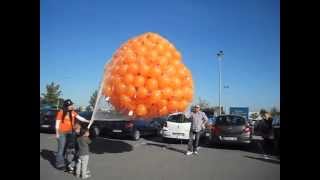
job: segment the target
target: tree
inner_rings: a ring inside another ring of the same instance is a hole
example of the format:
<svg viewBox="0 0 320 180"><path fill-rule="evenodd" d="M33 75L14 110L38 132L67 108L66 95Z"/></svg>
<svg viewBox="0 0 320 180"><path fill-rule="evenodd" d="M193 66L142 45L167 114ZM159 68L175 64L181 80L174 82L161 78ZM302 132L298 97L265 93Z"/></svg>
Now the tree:
<svg viewBox="0 0 320 180"><path fill-rule="evenodd" d="M209 108L209 102L204 99L200 99L202 98L200 96L198 100L198 105L199 105L201 109L205 109Z"/></svg>
<svg viewBox="0 0 320 180"><path fill-rule="evenodd" d="M268 112L264 109L261 109L259 113L261 117L265 117L265 116Z"/></svg>
<svg viewBox="0 0 320 180"><path fill-rule="evenodd" d="M257 119L259 116L259 114L257 113L252 113L250 116L251 119Z"/></svg>
<svg viewBox="0 0 320 180"><path fill-rule="evenodd" d="M42 98L42 103L52 106L57 106L61 107L61 105L63 101L61 103L61 100L64 100L60 98L61 93L62 93L60 89L60 85L56 84L53 82L49 83L51 84L46 85L46 92L44 93L42 93L43 99ZM58 101L59 99L59 103Z"/></svg>
<svg viewBox="0 0 320 180"><path fill-rule="evenodd" d="M91 96L90 98L89 105L90 106L93 108L94 108L96 103L98 92L98 90L95 90Z"/></svg>

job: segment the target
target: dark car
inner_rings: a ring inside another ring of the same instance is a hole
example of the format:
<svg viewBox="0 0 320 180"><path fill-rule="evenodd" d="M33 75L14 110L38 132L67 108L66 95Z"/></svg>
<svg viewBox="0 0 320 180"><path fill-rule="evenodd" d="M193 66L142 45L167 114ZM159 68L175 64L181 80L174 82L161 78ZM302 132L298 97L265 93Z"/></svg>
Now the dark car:
<svg viewBox="0 0 320 180"><path fill-rule="evenodd" d="M272 127L273 131L274 143L274 150L276 154L280 156L280 116L276 117L273 118Z"/></svg>
<svg viewBox="0 0 320 180"><path fill-rule="evenodd" d="M40 110L40 131L52 132L53 134L55 131L55 129L56 115L58 111L57 109L53 108L45 108Z"/></svg>
<svg viewBox="0 0 320 180"><path fill-rule="evenodd" d="M93 124L92 123L92 128L94 131L95 135L123 136L128 137L129 137L134 140L139 140L141 136L152 135L160 135L160 131L164 123L165 119L163 118L154 118L156 119L148 120L129 120L125 119L121 120L110 120L106 119L102 120L95 120ZM92 113L93 112L86 112L86 114L82 114L82 116L88 119L91 119Z"/></svg>
<svg viewBox="0 0 320 180"><path fill-rule="evenodd" d="M235 115L221 115L216 118L214 124L211 129L209 140L212 143L221 144L230 143L243 144L247 144L251 143L252 133L252 129L248 121L243 117Z"/></svg>

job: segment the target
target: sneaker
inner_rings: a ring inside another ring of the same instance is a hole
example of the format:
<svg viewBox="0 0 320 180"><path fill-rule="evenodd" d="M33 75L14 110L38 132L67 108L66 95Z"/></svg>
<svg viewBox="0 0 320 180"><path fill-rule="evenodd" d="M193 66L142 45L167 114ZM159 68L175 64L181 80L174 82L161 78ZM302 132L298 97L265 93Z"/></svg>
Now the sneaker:
<svg viewBox="0 0 320 180"><path fill-rule="evenodd" d="M193 152L195 153L193 154L198 155L198 152L196 151Z"/></svg>
<svg viewBox="0 0 320 180"><path fill-rule="evenodd" d="M191 155L193 153L191 151L187 151L186 155Z"/></svg>
<svg viewBox="0 0 320 180"><path fill-rule="evenodd" d="M89 169L88 171L87 169L86 174L90 174L91 173Z"/></svg>
<svg viewBox="0 0 320 180"><path fill-rule="evenodd" d="M82 176L82 179L86 179L91 177L91 175L90 175L86 174L88 175Z"/></svg>
<svg viewBox="0 0 320 180"><path fill-rule="evenodd" d="M80 178L80 174L76 174L76 178Z"/></svg>

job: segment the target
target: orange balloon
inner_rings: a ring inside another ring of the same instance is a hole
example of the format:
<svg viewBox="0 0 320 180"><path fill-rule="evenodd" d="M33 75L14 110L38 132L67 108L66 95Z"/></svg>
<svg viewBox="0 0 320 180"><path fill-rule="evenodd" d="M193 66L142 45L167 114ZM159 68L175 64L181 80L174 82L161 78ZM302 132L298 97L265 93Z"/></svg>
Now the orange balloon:
<svg viewBox="0 0 320 180"><path fill-rule="evenodd" d="M139 48L138 46L137 53L139 56L143 56L147 53L148 49L147 46L143 45L142 44Z"/></svg>
<svg viewBox="0 0 320 180"><path fill-rule="evenodd" d="M126 64L122 65L121 65L118 73L120 73L118 74L122 76L125 75L127 73L128 65Z"/></svg>
<svg viewBox="0 0 320 180"><path fill-rule="evenodd" d="M180 52L176 51L173 51L172 53L174 58L179 59L181 59L181 55Z"/></svg>
<svg viewBox="0 0 320 180"><path fill-rule="evenodd" d="M137 91L137 94L136 94L139 99L143 99L143 98L147 97L148 93L148 90L144 87L139 87Z"/></svg>
<svg viewBox="0 0 320 180"><path fill-rule="evenodd" d="M174 66L172 65L168 65L166 69L164 70L164 74L171 77L172 76L175 74L176 70Z"/></svg>
<svg viewBox="0 0 320 180"><path fill-rule="evenodd" d="M120 84L122 81L121 77L117 75L116 75L112 77L112 84L115 85Z"/></svg>
<svg viewBox="0 0 320 180"><path fill-rule="evenodd" d="M179 100L183 98L184 92L180 89L176 89L173 94L173 98L176 100Z"/></svg>
<svg viewBox="0 0 320 180"><path fill-rule="evenodd" d="M193 97L193 92L192 88L185 88L184 91L184 98L189 101L191 101Z"/></svg>
<svg viewBox="0 0 320 180"><path fill-rule="evenodd" d="M105 92L105 94L104 95L108 97L112 95L112 87L109 85L105 85L107 86L104 86L103 92Z"/></svg>
<svg viewBox="0 0 320 180"><path fill-rule="evenodd" d="M171 87L173 87L175 89L181 86L181 80L177 77L173 77L171 81L172 85L171 83Z"/></svg>
<svg viewBox="0 0 320 180"><path fill-rule="evenodd" d="M157 78L161 76L162 72L160 68L160 67L155 66L150 69L150 74L149 72L150 77L155 78Z"/></svg>
<svg viewBox="0 0 320 180"><path fill-rule="evenodd" d="M134 80L134 84L137 88L142 87L143 87L145 82L145 78L142 76L136 76Z"/></svg>
<svg viewBox="0 0 320 180"><path fill-rule="evenodd" d="M164 98L168 99L172 97L173 91L170 87L167 87L162 90L162 94Z"/></svg>
<svg viewBox="0 0 320 180"><path fill-rule="evenodd" d="M139 116L143 116L147 114L147 109L145 105L143 104L139 104L136 109L136 114Z"/></svg>
<svg viewBox="0 0 320 180"><path fill-rule="evenodd" d="M163 98L161 99L157 102L156 101L156 105L160 108L166 106L167 106L168 102L166 99Z"/></svg>
<svg viewBox="0 0 320 180"><path fill-rule="evenodd" d="M168 108L169 112L172 112L170 113L175 112L178 110L178 102L175 100L170 100L168 103Z"/></svg>
<svg viewBox="0 0 320 180"><path fill-rule="evenodd" d="M184 68L178 69L177 74L180 78L186 78L187 76L187 72L186 68L182 67Z"/></svg>
<svg viewBox="0 0 320 180"><path fill-rule="evenodd" d="M185 111L186 107L187 109L188 102L186 100L182 100L178 102L178 111L182 112Z"/></svg>
<svg viewBox="0 0 320 180"><path fill-rule="evenodd" d="M169 59L173 58L172 57L172 55L170 51L166 51L163 53L163 57L164 56Z"/></svg>
<svg viewBox="0 0 320 180"><path fill-rule="evenodd" d="M132 85L128 85L127 88L127 92L125 93L129 96L127 97L134 97L136 94L137 93L135 87Z"/></svg>
<svg viewBox="0 0 320 180"><path fill-rule="evenodd" d="M162 76L158 79L159 87L159 88L163 89L169 86L171 82L171 81L169 76Z"/></svg>
<svg viewBox="0 0 320 180"><path fill-rule="evenodd" d="M158 83L156 79L153 79L151 78L147 80L146 83L146 88L150 91L154 90L158 88Z"/></svg>
<svg viewBox="0 0 320 180"><path fill-rule="evenodd" d="M130 73L134 75L137 75L139 70L139 68L138 64L134 63L131 63L128 67L128 73Z"/></svg>
<svg viewBox="0 0 320 180"><path fill-rule="evenodd" d="M128 85L132 84L134 80L134 76L131 74L126 74L124 77L124 82Z"/></svg>
<svg viewBox="0 0 320 180"><path fill-rule="evenodd" d="M131 101L130 97L126 96L127 95L124 95L120 96L120 100L119 98L121 105L125 106L129 104Z"/></svg>
<svg viewBox="0 0 320 180"><path fill-rule="evenodd" d="M152 104L154 104L158 102L161 98L161 91L160 90L156 90L152 92L150 96L150 99L149 99Z"/></svg>
<svg viewBox="0 0 320 180"><path fill-rule="evenodd" d="M132 55L128 56L123 58L125 59L123 61L124 63L129 65L130 64L134 63L136 60L136 58Z"/></svg>
<svg viewBox="0 0 320 180"><path fill-rule="evenodd" d="M156 50L159 54L163 54L164 50L165 50L165 46L161 43L157 44L155 48Z"/></svg>
<svg viewBox="0 0 320 180"><path fill-rule="evenodd" d="M168 64L169 62L167 58L163 56L159 56L161 57L158 57L157 65L159 65L162 69L166 69L165 68Z"/></svg>
<svg viewBox="0 0 320 180"><path fill-rule="evenodd" d="M120 94L118 95L125 93L127 89L127 86L123 83L118 83L120 84L116 84L115 88L116 86L116 90L117 94Z"/></svg>
<svg viewBox="0 0 320 180"><path fill-rule="evenodd" d="M169 114L168 113L168 111L167 106L164 106L160 108L159 111L159 115L162 116Z"/></svg>
<svg viewBox="0 0 320 180"><path fill-rule="evenodd" d="M193 87L193 83L192 78L188 77L184 79L182 83L183 86L192 87Z"/></svg>
<svg viewBox="0 0 320 180"><path fill-rule="evenodd" d="M178 59L172 59L170 63L177 68L178 68L180 67L181 63L182 62ZM182 65L183 65L183 64L182 63ZM179 69L177 69L177 70L178 70Z"/></svg>
<svg viewBox="0 0 320 180"><path fill-rule="evenodd" d="M143 76L148 76L150 71L150 66L146 64L140 64L139 73Z"/></svg>

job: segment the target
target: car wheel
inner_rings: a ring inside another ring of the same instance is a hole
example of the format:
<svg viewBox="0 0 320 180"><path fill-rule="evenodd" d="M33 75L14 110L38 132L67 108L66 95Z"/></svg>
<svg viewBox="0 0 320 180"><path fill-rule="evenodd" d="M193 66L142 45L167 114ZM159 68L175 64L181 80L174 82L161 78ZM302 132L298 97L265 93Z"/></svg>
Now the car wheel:
<svg viewBox="0 0 320 180"><path fill-rule="evenodd" d="M135 140L136 141L140 139L140 131L139 130L135 130L133 134L133 138L132 136L133 140Z"/></svg>

